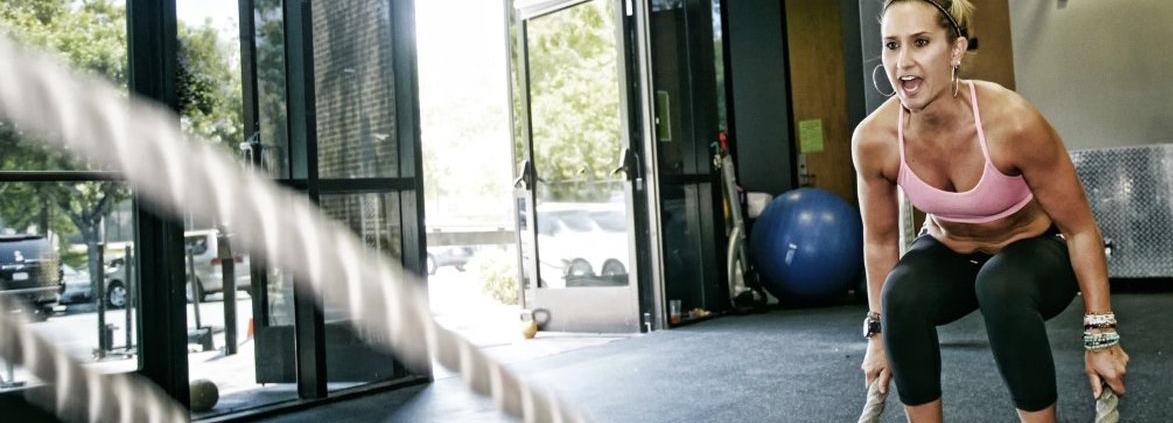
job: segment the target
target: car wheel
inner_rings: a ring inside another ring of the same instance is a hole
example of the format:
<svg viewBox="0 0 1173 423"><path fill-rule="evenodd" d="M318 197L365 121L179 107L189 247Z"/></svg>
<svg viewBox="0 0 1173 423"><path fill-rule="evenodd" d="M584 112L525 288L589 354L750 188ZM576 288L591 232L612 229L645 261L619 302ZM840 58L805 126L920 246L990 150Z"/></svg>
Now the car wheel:
<svg viewBox="0 0 1173 423"><path fill-rule="evenodd" d="M29 321L32 322L45 322L53 313L53 309L49 306L39 305L35 305L28 309Z"/></svg>
<svg viewBox="0 0 1173 423"><path fill-rule="evenodd" d="M614 260L608 260L603 266L601 273L602 276L619 276L626 275L627 272L623 264L618 261Z"/></svg>
<svg viewBox="0 0 1173 423"><path fill-rule="evenodd" d="M590 264L586 261L582 259L574 259L567 268L567 277L577 278L588 277L594 276L593 270Z"/></svg>
<svg viewBox="0 0 1173 423"><path fill-rule="evenodd" d="M106 292L106 297L107 305L112 308L124 308L127 304L128 299L127 295L128 293L124 285L121 281L113 281L108 284Z"/></svg>
<svg viewBox="0 0 1173 423"><path fill-rule="evenodd" d="M188 303L192 303L194 298L194 293L192 288L192 284L190 282L186 284L186 299ZM200 297L200 302L205 302L209 294L208 292L202 290L202 294ZM202 285L201 281L197 278L195 282Z"/></svg>
<svg viewBox="0 0 1173 423"><path fill-rule="evenodd" d="M428 254L426 259L427 273L430 275L434 275L438 268L437 264L434 257L430 254Z"/></svg>

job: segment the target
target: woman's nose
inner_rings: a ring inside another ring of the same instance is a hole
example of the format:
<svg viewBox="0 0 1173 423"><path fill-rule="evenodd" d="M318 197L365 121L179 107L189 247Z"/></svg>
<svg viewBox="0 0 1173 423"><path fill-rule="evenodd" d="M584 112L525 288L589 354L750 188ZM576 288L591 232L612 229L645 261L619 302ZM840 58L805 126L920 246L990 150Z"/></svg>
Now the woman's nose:
<svg viewBox="0 0 1173 423"><path fill-rule="evenodd" d="M907 49L900 49L897 54L897 60L896 62L897 68L904 68L908 67L912 65L912 59Z"/></svg>

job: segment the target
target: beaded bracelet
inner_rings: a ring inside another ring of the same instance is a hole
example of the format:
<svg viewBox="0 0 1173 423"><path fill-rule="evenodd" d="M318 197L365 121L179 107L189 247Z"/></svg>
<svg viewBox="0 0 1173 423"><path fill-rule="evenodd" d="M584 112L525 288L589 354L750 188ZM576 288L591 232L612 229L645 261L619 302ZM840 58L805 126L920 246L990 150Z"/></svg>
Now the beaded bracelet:
<svg viewBox="0 0 1173 423"><path fill-rule="evenodd" d="M1087 351L1098 351L1119 344L1120 336L1118 333L1113 331L1114 332L1106 332L1095 334L1086 331L1083 336L1084 346Z"/></svg>
<svg viewBox="0 0 1173 423"><path fill-rule="evenodd" d="M1085 324L1084 327L1085 331L1095 329L1116 329L1116 323L1097 323L1095 324Z"/></svg>
<svg viewBox="0 0 1173 423"><path fill-rule="evenodd" d="M1083 321L1085 328L1092 327L1100 328L1109 327L1115 327L1116 323L1115 313L1109 312L1107 313L1093 313L1085 314Z"/></svg>

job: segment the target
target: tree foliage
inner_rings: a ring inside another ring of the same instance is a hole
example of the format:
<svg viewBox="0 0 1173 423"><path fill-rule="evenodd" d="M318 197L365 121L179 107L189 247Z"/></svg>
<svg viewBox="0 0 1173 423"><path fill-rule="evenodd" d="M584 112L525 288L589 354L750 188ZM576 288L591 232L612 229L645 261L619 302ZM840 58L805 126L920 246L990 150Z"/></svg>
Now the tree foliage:
<svg viewBox="0 0 1173 423"><path fill-rule="evenodd" d="M237 144L242 141L241 94L240 74L229 60L230 49L235 47L222 42L216 30L206 23L198 28L180 24L178 28L178 41L177 92L182 124L186 132L217 143L229 149L235 149Z"/></svg>
<svg viewBox="0 0 1173 423"><path fill-rule="evenodd" d="M110 0L5 0L0 6L0 25L8 35L27 45L59 56L75 68L104 78L126 88L128 66L125 6ZM232 146L240 141L240 92L239 75L233 71L227 57L227 46L219 44L215 30L206 25L192 28L181 24L178 33L181 58L177 71L181 114L184 127L196 135ZM83 182L11 183L0 185L0 216L4 227L25 231L35 227L38 232L53 232L63 239L79 234L92 256L96 251L101 221L118 204L131 196L123 183L107 181ZM30 141L18 127L0 121L0 170L93 170L92 166L71 157L61 150ZM95 262L91 259L91 274L98 274Z"/></svg>
<svg viewBox="0 0 1173 423"><path fill-rule="evenodd" d="M256 46L257 99L259 114L259 134L255 134L269 151L278 151L288 145L288 130L286 112L286 82L284 48L284 24L281 0L256 0L255 42ZM286 169L279 153L274 155L277 160L265 163L274 176L285 176ZM255 135L248 133L248 138Z"/></svg>
<svg viewBox="0 0 1173 423"><path fill-rule="evenodd" d="M539 196L548 201L605 201L617 184L611 171L618 166L620 151L623 141L618 75L617 34L611 1L594 1L554 14L531 19L527 27L530 103L534 161L540 182Z"/></svg>

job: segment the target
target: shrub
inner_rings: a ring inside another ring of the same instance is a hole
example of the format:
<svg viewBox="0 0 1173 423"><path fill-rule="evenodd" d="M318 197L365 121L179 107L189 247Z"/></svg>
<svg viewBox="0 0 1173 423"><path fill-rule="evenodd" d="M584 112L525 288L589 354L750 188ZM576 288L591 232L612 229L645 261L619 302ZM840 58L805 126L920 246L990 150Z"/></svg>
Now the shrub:
<svg viewBox="0 0 1173 423"><path fill-rule="evenodd" d="M470 266L482 284L481 288L482 292L499 302L506 305L517 305L519 300L519 292L517 258L512 248L490 248L479 251L471 261Z"/></svg>

